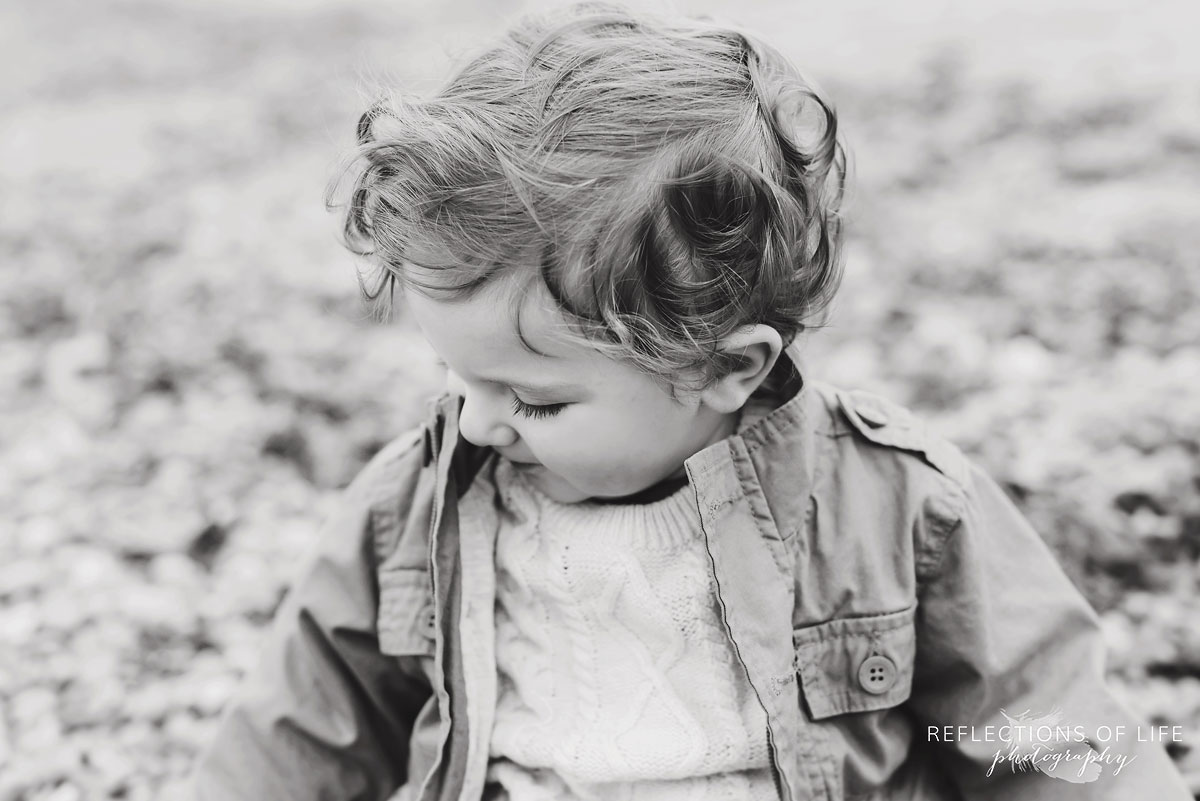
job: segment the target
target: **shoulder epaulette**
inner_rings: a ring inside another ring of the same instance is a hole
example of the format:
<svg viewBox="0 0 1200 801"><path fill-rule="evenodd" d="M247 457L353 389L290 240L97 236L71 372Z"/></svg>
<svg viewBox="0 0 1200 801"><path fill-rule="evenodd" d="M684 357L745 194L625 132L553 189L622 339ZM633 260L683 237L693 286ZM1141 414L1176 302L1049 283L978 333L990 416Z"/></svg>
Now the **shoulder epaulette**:
<svg viewBox="0 0 1200 801"><path fill-rule="evenodd" d="M933 467L964 489L969 481L969 465L962 453L948 441L930 432L926 424L905 408L873 393L861 390L838 392L839 404L849 423L864 437L875 444L918 453Z"/></svg>

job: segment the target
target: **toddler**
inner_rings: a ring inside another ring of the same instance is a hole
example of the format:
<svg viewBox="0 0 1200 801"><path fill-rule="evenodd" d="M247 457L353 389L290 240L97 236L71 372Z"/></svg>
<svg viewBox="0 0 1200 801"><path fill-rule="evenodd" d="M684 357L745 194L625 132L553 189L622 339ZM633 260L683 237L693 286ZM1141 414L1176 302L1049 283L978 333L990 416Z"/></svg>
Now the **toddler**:
<svg viewBox="0 0 1200 801"><path fill-rule="evenodd" d="M445 365L447 385L421 426L384 449L351 486L312 559L278 614L261 665L230 709L193 779L197 797L214 801L704 799L1144 799L1183 801L1189 797L1169 760L1105 686L1098 620L997 486L903 410L869 394L838 391L804 375L793 347L839 284L839 215L846 166L832 107L773 48L740 31L694 20L663 21L609 6L581 5L525 19L461 69L433 99L392 98L361 117L345 216L346 241L381 270L366 294L387 301L398 287L406 309Z"/></svg>

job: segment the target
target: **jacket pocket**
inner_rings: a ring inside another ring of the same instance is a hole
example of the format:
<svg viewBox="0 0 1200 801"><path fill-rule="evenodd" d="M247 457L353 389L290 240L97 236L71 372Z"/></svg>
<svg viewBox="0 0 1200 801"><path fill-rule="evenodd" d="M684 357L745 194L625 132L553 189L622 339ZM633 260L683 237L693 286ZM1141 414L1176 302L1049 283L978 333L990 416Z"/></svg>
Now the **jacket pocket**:
<svg viewBox="0 0 1200 801"><path fill-rule="evenodd" d="M841 714L879 710L896 706L908 699L911 693L915 652L915 605L899 611L869 616L834 620L796 630L793 634L797 668L804 702L811 719L820 720Z"/></svg>
<svg viewBox="0 0 1200 801"><path fill-rule="evenodd" d="M393 569L379 573L380 597L377 625L380 648L386 654L398 656L433 656L436 642L436 624L432 586L428 571L421 569Z"/></svg>

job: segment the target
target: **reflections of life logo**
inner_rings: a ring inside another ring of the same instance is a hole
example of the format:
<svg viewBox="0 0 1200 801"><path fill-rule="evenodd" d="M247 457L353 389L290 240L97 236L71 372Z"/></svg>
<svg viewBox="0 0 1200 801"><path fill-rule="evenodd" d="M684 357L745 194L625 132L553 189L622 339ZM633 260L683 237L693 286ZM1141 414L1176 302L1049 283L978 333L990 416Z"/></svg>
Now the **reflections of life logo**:
<svg viewBox="0 0 1200 801"><path fill-rule="evenodd" d="M1063 711L1056 709L1045 715L1034 715L1028 710L1014 717L1001 708L1001 713L1008 723L1000 727L997 734L1004 747L997 750L987 773L988 777L1006 765L1014 772L1036 771L1057 779L1073 783L1088 783L1100 778L1105 766L1111 766L1112 775L1116 775L1137 757L1114 752L1112 748L1089 739L1081 726L1062 725Z"/></svg>

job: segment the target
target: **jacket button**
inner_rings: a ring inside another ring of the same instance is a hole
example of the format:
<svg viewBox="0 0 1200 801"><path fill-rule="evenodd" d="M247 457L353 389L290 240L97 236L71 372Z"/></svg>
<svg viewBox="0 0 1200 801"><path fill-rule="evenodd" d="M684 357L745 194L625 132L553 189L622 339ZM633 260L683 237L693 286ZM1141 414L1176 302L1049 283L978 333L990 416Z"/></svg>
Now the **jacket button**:
<svg viewBox="0 0 1200 801"><path fill-rule="evenodd" d="M419 629L422 634L430 639L436 639L437 627L434 606L428 603L420 612L418 618Z"/></svg>
<svg viewBox="0 0 1200 801"><path fill-rule="evenodd" d="M858 671L858 679L861 687L866 691L872 694L882 694L891 688L895 683L897 675L897 669L895 664L890 658L880 655L872 655L864 660L861 664Z"/></svg>

